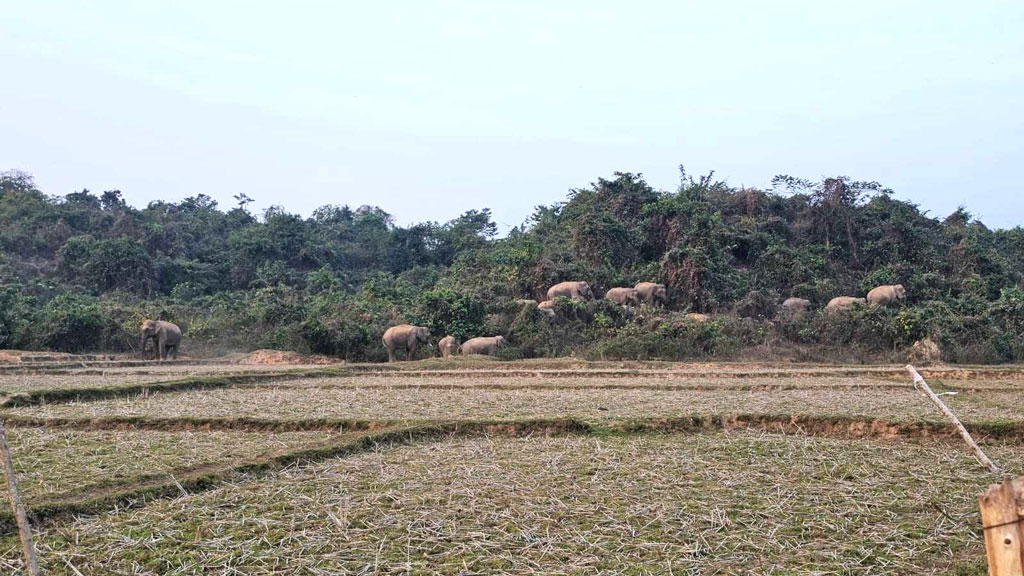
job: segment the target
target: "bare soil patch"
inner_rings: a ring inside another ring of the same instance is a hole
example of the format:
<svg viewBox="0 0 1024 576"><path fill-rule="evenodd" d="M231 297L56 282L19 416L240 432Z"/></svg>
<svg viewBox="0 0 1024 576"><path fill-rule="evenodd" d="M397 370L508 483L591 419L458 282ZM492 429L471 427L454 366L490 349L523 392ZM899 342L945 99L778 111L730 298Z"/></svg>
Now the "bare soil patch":
<svg viewBox="0 0 1024 576"><path fill-rule="evenodd" d="M340 358L320 355L305 355L297 352L266 349L261 349L249 353L234 362L238 364L249 365L332 365L344 363Z"/></svg>

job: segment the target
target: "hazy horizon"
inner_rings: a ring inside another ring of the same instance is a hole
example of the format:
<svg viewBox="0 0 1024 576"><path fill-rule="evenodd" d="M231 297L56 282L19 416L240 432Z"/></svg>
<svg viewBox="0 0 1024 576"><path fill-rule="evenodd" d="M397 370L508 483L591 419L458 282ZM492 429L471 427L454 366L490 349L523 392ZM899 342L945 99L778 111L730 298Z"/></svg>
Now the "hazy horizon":
<svg viewBox="0 0 1024 576"><path fill-rule="evenodd" d="M502 233L524 221L536 206L563 200L567 192L618 171L640 173L658 189L675 190L680 163L693 175L711 172L733 185L766 189L776 173L812 178L835 175L877 181L939 218L962 206L992 228L1024 224L1015 169L1024 164L1019 96L1024 92L1024 3L987 1L967 10L951 2L864 3L844 7L802 2L690 5L526 2L496 7L467 2L437 4L395 3L361 6L309 3L280 10L256 10L244 3L158 5L112 1L95 10L73 3L43 2L11 5L0 16L0 55L9 81L0 85L0 168L25 170L47 194L119 189L133 206L207 193L228 209L239 192L254 198L254 213L274 204L304 215L323 204L378 205L402 223L449 220L470 209L490 208Z"/></svg>

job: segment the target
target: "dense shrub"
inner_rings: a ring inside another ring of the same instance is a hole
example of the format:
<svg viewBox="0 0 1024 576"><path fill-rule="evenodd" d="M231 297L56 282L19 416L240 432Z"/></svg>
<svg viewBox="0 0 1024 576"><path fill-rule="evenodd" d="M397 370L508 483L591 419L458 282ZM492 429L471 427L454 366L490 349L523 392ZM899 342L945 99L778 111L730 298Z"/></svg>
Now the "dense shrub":
<svg viewBox="0 0 1024 576"><path fill-rule="evenodd" d="M460 294L448 289L426 291L415 299L410 314L411 323L428 328L435 339L448 335L455 336L460 342L483 334L486 318L486 309L483 303L469 295Z"/></svg>
<svg viewBox="0 0 1024 576"><path fill-rule="evenodd" d="M313 352L339 356L351 361L362 360L386 360L387 356L381 345L381 336L389 324L374 316L372 311L355 299L340 293L323 293L312 300L307 308L301 327L302 337Z"/></svg>
<svg viewBox="0 0 1024 576"><path fill-rule="evenodd" d="M108 322L95 298L73 293L66 293L56 297L48 303L45 309L43 321L42 343L50 349L66 352L81 352L101 349L103 335Z"/></svg>
<svg viewBox="0 0 1024 576"><path fill-rule="evenodd" d="M736 349L734 342L725 335L720 322L714 320L701 323L676 320L656 322L651 326L633 322L615 330L610 337L600 341L587 349L587 357L593 359L619 360L624 359L647 360L681 360L734 353Z"/></svg>
<svg viewBox="0 0 1024 576"><path fill-rule="evenodd" d="M925 335L915 315L906 310L856 305L851 309L832 314L820 313L815 320L813 330L818 336L818 341L825 342L833 346L840 346L866 352L892 351L898 348L908 346Z"/></svg>
<svg viewBox="0 0 1024 576"><path fill-rule="evenodd" d="M304 351L306 347L301 332L301 324L305 317L304 299L300 293L281 287L272 287L240 292L223 292L213 296L198 298L183 306L175 306L173 310L158 311L157 317L174 321L187 330L188 339L193 341L189 346L212 353L222 353L230 351L247 351L262 348L276 348Z"/></svg>
<svg viewBox="0 0 1024 576"><path fill-rule="evenodd" d="M32 344L33 338L32 329L38 322L38 305L35 298L24 295L14 287L2 286L0 290L0 349L7 348L29 348Z"/></svg>
<svg viewBox="0 0 1024 576"><path fill-rule="evenodd" d="M775 317L777 311L781 300L775 295L764 291L751 291L735 305L735 310L738 315L745 318L763 319L767 319Z"/></svg>

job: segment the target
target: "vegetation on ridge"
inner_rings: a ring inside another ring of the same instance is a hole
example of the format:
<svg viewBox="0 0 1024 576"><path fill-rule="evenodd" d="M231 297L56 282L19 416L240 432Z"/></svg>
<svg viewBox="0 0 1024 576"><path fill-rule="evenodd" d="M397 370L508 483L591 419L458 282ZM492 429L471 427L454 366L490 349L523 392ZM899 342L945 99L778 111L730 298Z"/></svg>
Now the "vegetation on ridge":
<svg viewBox="0 0 1024 576"><path fill-rule="evenodd" d="M676 192L657 191L636 174L620 173L571 192L564 202L538 207L528 222L499 239L488 209L472 210L449 222L397 226L386 212L376 207L323 206L306 219L275 206L258 217L247 211L248 197L238 194L238 206L223 212L210 197L200 194L177 203L157 201L140 210L126 204L118 191L46 196L25 172L0 173L0 348L132 351L139 322L147 316L175 321L186 329L185 353L210 353L268 347L337 354L352 360L380 360L386 356L379 337L388 325L406 322L429 326L435 337L505 334L507 358L564 355L635 359L733 355L752 348L784 350L791 355L837 351L866 358L897 354L921 337L936 339L948 361L1005 362L1024 359L1024 229L990 230L962 208L942 219L932 218L879 184L838 177L815 182L777 176L771 190L735 189L711 177L692 178L684 173ZM668 285L669 311L641 309L634 319L609 302L559 302L554 320L514 301L525 298L541 299L548 286L563 280L587 280L599 295L609 288L651 279ZM862 295L878 284L906 285L909 297L899 308L861 308L834 318L815 312L803 318L776 318L779 302L790 296L808 298L817 311L835 295ZM684 312L710 313L711 323L685 322Z"/></svg>

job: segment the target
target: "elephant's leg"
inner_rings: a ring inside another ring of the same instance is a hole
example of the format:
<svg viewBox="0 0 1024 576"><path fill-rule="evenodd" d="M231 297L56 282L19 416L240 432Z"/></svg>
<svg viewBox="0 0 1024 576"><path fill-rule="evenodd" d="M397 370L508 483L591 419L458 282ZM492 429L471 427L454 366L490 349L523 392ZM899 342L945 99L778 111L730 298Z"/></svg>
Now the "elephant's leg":
<svg viewBox="0 0 1024 576"><path fill-rule="evenodd" d="M388 356L388 362L391 363L395 362L395 347L391 345L387 346Z"/></svg>
<svg viewBox="0 0 1024 576"><path fill-rule="evenodd" d="M169 348L168 353L169 359L174 360L178 359L177 358L178 350L178 345L174 345Z"/></svg>
<svg viewBox="0 0 1024 576"><path fill-rule="evenodd" d="M417 346L417 341L413 340L408 347L408 360L414 360L415 353Z"/></svg>
<svg viewBox="0 0 1024 576"><path fill-rule="evenodd" d="M159 343L158 355L158 359L161 361L166 360L167 352L167 348L166 343L162 339Z"/></svg>

